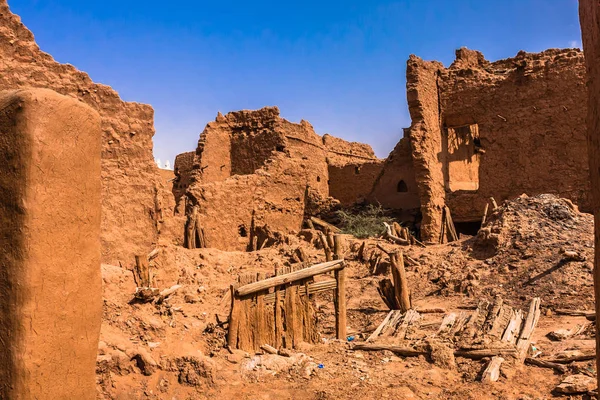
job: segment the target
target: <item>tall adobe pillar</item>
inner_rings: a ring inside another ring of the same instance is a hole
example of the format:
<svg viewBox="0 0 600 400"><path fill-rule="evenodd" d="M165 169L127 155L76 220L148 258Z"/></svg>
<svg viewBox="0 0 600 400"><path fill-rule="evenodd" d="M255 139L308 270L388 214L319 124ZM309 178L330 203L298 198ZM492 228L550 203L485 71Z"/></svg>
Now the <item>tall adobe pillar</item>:
<svg viewBox="0 0 600 400"><path fill-rule="evenodd" d="M588 79L588 99L587 136L588 148L595 220L595 257L594 280L596 306L596 315L600 315L600 3L596 0L580 0L579 6L581 26ZM596 318L596 348L600 350L600 318ZM597 371L600 371L600 359L597 354ZM598 380L600 388L600 373L597 373Z"/></svg>
<svg viewBox="0 0 600 400"><path fill-rule="evenodd" d="M83 103L48 90L34 89L0 93L0 399L96 399L95 364L102 312L100 264L100 216L101 212L100 147L101 132L99 115Z"/></svg>

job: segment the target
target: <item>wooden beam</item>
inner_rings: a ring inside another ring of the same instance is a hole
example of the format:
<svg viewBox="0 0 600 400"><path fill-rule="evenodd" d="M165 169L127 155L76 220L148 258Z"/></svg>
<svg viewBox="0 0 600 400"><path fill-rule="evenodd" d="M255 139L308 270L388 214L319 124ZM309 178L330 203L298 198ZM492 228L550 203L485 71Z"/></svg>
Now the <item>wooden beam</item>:
<svg viewBox="0 0 600 400"><path fill-rule="evenodd" d="M314 224L334 233L340 233L341 229L338 228L333 225L326 222L316 217L311 217L310 219L313 223Z"/></svg>
<svg viewBox="0 0 600 400"><path fill-rule="evenodd" d="M540 359L528 357L524 360L526 364L532 365L543 368L550 368L564 374L567 370L567 368L563 365L553 362L541 359Z"/></svg>
<svg viewBox="0 0 600 400"><path fill-rule="evenodd" d="M238 296L245 296L265 290L270 288L305 279L318 275L327 273L333 271L339 270L344 268L344 260L334 260L334 261L318 264L308 268L281 275L266 279L262 281L248 284L236 289L235 294Z"/></svg>
<svg viewBox="0 0 600 400"><path fill-rule="evenodd" d="M428 351L411 349L398 346L390 345L363 344L362 344L358 344L353 347L353 350L374 351L383 351L388 350L396 354L406 357L413 357L423 355L428 355L431 353Z"/></svg>

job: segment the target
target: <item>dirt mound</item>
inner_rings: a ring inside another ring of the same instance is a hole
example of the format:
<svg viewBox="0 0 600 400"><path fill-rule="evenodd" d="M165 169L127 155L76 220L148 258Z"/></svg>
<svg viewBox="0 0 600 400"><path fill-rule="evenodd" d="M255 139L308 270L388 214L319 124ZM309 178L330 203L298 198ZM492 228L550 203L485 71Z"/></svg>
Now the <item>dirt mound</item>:
<svg viewBox="0 0 600 400"><path fill-rule="evenodd" d="M461 244L466 257L474 259L469 268L456 276L464 287L466 281L471 281L472 285L466 289L472 294L492 296L499 294L520 301L533 297L542 297L542 303L549 308L564 308L568 306L575 308L589 308L593 307L592 279L593 241L593 216L580 212L572 202L552 195L545 194L533 197L523 196L506 202L494 210L475 238L466 240Z"/></svg>

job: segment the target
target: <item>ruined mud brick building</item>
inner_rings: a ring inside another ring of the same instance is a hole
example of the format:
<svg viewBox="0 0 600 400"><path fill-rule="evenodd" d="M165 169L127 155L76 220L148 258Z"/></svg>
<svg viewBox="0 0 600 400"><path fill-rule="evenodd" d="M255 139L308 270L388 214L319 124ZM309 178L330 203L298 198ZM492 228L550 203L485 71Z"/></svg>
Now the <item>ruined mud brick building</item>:
<svg viewBox="0 0 600 400"><path fill-rule="evenodd" d="M390 207L413 207L419 204L422 213L421 234L424 240L435 242L439 240L443 206L448 204L457 225L477 224L481 220L486 202L491 197L501 200L525 194L554 193L572 200L584 211L590 211L588 162L585 135L586 97L584 58L579 49L548 50L538 54L520 52L516 57L489 63L479 51L457 49L455 62L447 69L440 62L426 62L415 56L410 57L407 67L407 95L412 124L386 162L381 176L375 185L371 197ZM385 193L391 192L396 181L398 191L404 190L410 194L401 204L386 200Z"/></svg>
<svg viewBox="0 0 600 400"><path fill-rule="evenodd" d="M239 111L217 116L216 120L208 124L200 137L191 170L189 153L178 156L175 165L183 185L189 184L187 191L188 213L191 206L198 206L200 213L200 223L204 230L208 246L229 250L246 250L256 235L260 244L269 236L269 232L289 233L299 231L306 216L315 214L330 202L330 188L337 192L349 205L370 192L374 173L368 169L361 175L366 177L361 184L352 185L359 181L355 166L359 167L367 162L374 165L381 164L369 146L356 143L351 143L326 135L322 137L316 134L312 126L306 120L296 124L281 118L277 107L267 107L256 111ZM344 180L347 174L353 178L344 184L331 185L330 178L337 173Z"/></svg>
<svg viewBox="0 0 600 400"><path fill-rule="evenodd" d="M590 211L588 162L585 137L586 93L583 54L577 49L549 50L536 54L521 52L515 57L494 62L487 61L480 52L464 48L457 50L455 62L447 69L439 62L429 62L412 55L407 64L407 96L412 123L386 161L377 159L369 146L345 141L328 135L319 137L307 122L292 124L280 118L277 108L220 115L202 134L194 160L196 169L190 169L191 157L189 153L181 155L178 162L185 184L193 181L191 193L194 204L198 204L214 239L228 245L210 244L226 248L239 248L248 240L242 237L237 247L235 237L220 237L218 225L234 216L241 233L247 232L254 212L255 223L267 223L273 228L287 231L300 229L303 214L317 209L306 205L314 198L305 194L312 193L321 199L331 196L347 206L364 201L403 211L402 216L407 222L418 222L423 240L434 243L440 240L443 207L447 205L459 230L470 231L477 228L490 197L500 201L526 194L553 193L570 199L584 211Z"/></svg>
<svg viewBox="0 0 600 400"><path fill-rule="evenodd" d="M97 111L101 115L102 137L102 256L103 262L116 263L118 259L128 263L135 254L144 254L150 251L158 239L161 224L159 216L162 208L168 209L173 207L173 200L160 176L152 154L152 138L154 134L153 110L150 106L122 101L116 92L107 86L93 83L88 75L77 70L71 65L58 63L48 54L41 51L35 42L33 35L21 22L19 17L11 13L5 0L0 0L0 90L28 87L47 88L82 101Z"/></svg>

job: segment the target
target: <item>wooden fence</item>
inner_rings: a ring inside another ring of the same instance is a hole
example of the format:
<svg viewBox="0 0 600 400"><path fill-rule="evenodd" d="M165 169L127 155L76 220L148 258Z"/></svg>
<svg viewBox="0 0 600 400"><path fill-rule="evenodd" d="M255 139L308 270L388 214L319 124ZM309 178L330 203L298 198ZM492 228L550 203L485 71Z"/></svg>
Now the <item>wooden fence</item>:
<svg viewBox="0 0 600 400"><path fill-rule="evenodd" d="M264 345L269 345L275 348L295 348L300 342L317 343L320 338L316 323L316 317L311 296L321 291L335 290L336 335L340 339L345 339L346 327L345 275L343 258L308 267L301 265L283 268L275 272L275 276L266 279L263 273L241 275L236 285L231 285L231 294L232 302L229 322L228 343L229 347L254 352ZM330 273L335 272L335 279L314 282L314 276Z"/></svg>

